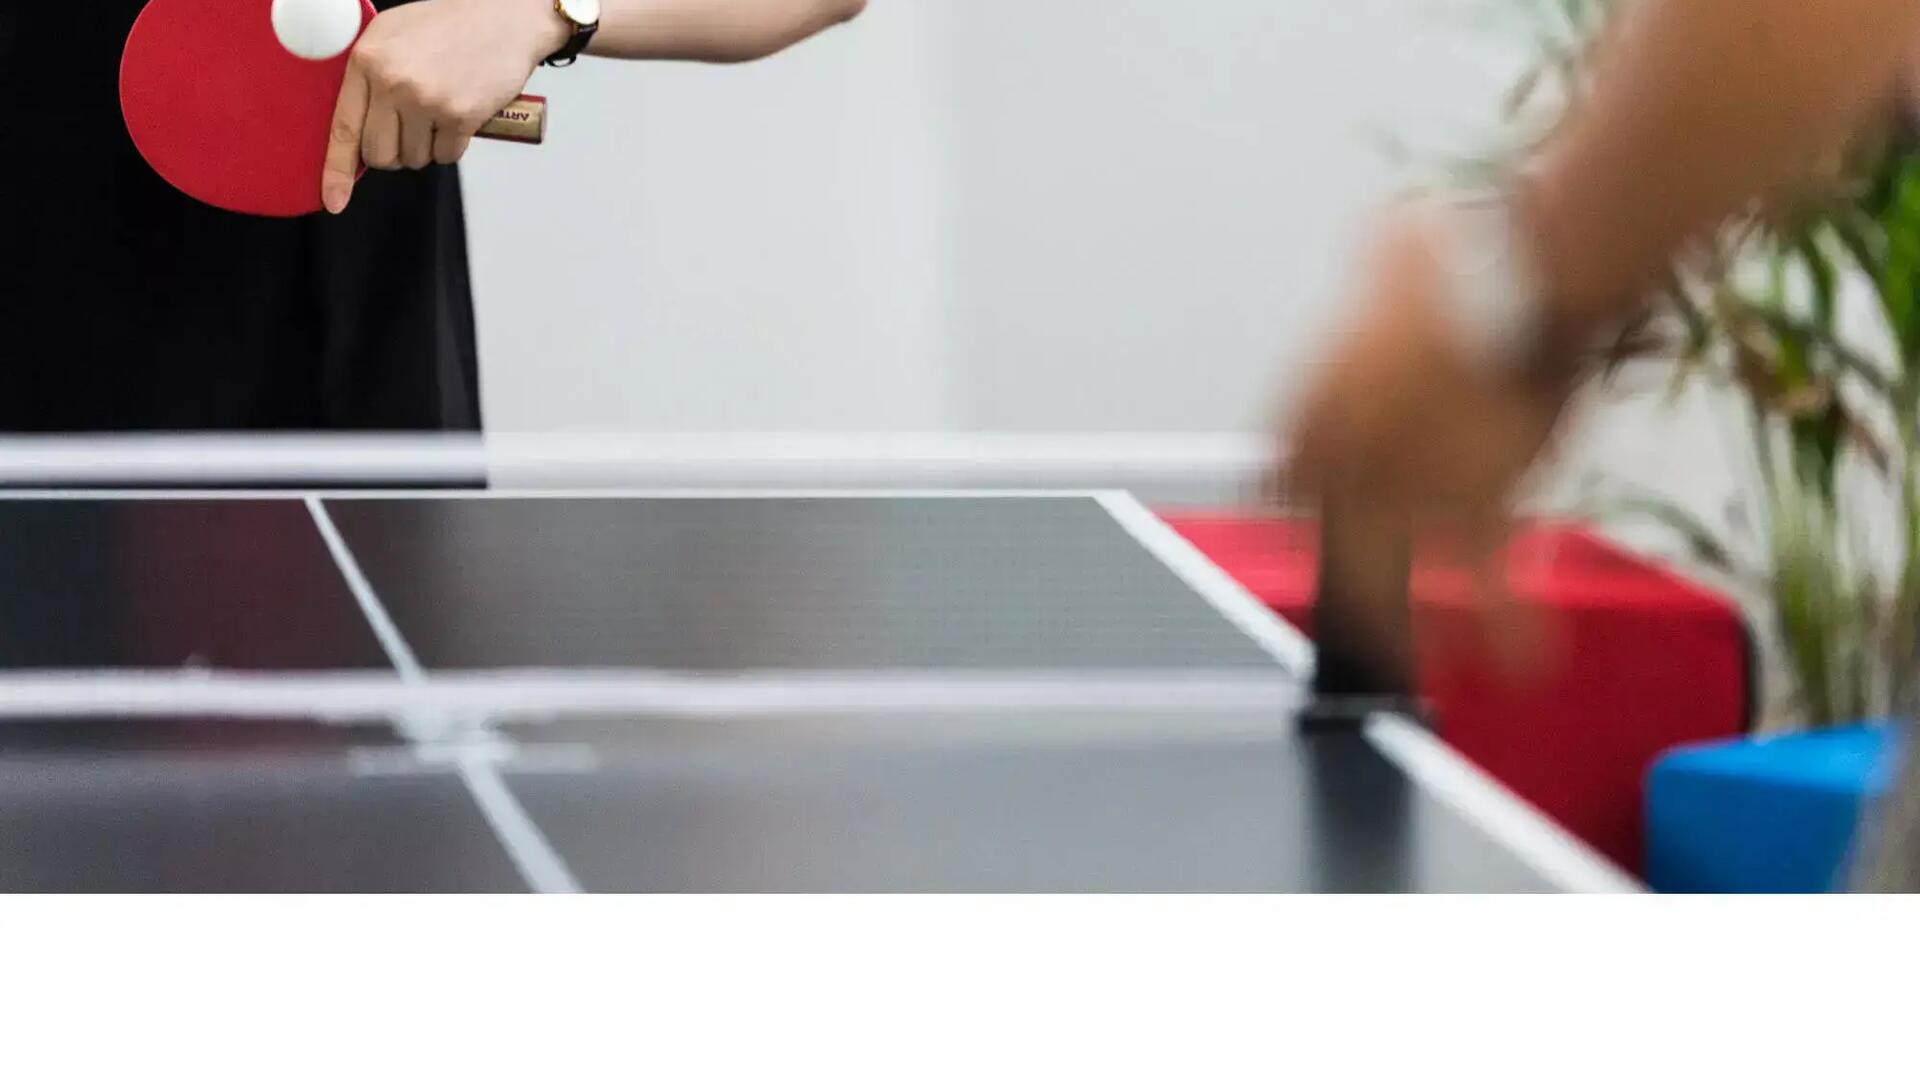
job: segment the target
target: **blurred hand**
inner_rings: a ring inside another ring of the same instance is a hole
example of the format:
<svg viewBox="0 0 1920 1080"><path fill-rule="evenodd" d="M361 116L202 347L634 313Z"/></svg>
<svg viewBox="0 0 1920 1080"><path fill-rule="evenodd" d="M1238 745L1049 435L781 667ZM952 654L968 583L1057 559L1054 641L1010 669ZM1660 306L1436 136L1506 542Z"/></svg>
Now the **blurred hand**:
<svg viewBox="0 0 1920 1080"><path fill-rule="evenodd" d="M324 206L335 215L345 210L362 164L375 170L414 169L460 161L478 130L521 92L538 64L565 45L568 29L549 0L424 0L385 11L371 22L355 48L337 106L322 185Z"/></svg>
<svg viewBox="0 0 1920 1080"><path fill-rule="evenodd" d="M1527 378L1503 376L1463 351L1466 335L1452 321L1430 235L1415 217L1391 226L1370 265L1359 302L1327 346L1291 425L1292 453L1276 474L1286 496L1315 499L1357 543L1341 550L1339 580L1327 583L1350 627L1384 644L1374 660L1405 675L1410 659L1391 646L1404 624L1402 576L1392 563L1403 556L1404 537L1416 526L1434 525L1463 542L1476 566L1490 624L1485 628L1496 655L1511 666L1529 667L1540 639L1506 591L1500 556L1508 531L1508 509L1518 486L1546 447L1570 394L1573 381L1569 376Z"/></svg>

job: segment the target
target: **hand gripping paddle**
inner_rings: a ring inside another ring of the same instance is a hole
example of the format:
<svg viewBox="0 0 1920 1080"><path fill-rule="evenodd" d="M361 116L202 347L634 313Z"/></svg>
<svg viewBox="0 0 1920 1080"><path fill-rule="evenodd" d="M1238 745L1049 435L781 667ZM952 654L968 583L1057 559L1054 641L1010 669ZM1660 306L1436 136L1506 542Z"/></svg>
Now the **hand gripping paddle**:
<svg viewBox="0 0 1920 1080"><path fill-rule="evenodd" d="M318 212L330 129L353 45L376 12L367 0L150 0L132 28L122 61L120 85L122 112L137 149L158 175L188 196L219 208L260 216L291 217ZM544 137L546 104L543 98L522 96L480 130L479 137L538 144Z"/></svg>

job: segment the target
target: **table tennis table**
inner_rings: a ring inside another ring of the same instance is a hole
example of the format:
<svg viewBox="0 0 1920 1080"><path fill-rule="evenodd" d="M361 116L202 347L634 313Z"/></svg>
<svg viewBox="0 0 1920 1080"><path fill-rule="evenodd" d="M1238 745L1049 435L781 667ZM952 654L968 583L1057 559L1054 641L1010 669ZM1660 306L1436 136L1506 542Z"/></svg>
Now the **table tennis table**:
<svg viewBox="0 0 1920 1080"><path fill-rule="evenodd" d="M1454 753L1412 716L1360 708L1349 722L1305 723L1312 648L1128 495L1108 492L815 491L20 491L0 493L0 889L38 891L560 892L903 891L1614 891L1635 883Z"/></svg>

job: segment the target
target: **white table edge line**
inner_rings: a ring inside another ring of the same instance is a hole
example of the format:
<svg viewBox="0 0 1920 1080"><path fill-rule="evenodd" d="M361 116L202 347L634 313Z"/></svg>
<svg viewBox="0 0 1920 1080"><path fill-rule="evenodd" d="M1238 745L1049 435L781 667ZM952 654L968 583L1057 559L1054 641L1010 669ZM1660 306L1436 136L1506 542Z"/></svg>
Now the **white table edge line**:
<svg viewBox="0 0 1920 1080"><path fill-rule="evenodd" d="M1129 535L1214 608L1216 612L1246 634L1302 681L1312 678L1314 649L1304 634L1281 618L1165 521L1128 492L1107 491L1094 494L1095 499Z"/></svg>
<svg viewBox="0 0 1920 1080"><path fill-rule="evenodd" d="M1644 887L1608 860L1418 723L1401 716L1380 713L1366 722L1364 730L1368 742L1423 790L1475 824L1560 889L1579 893L1639 893Z"/></svg>

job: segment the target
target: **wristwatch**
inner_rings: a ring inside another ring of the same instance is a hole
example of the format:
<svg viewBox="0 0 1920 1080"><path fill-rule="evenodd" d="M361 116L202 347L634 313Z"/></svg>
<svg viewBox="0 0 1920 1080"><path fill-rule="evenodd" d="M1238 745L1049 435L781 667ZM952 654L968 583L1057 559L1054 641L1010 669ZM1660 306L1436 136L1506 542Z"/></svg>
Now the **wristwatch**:
<svg viewBox="0 0 1920 1080"><path fill-rule="evenodd" d="M587 48L599 28L602 8L601 0L553 0L554 11L572 27L573 32L566 44L543 62L546 66L561 67L571 65Z"/></svg>
<svg viewBox="0 0 1920 1080"><path fill-rule="evenodd" d="M1503 378L1520 376L1541 343L1546 305L1541 269L1515 200L1503 191L1458 196L1427 207L1423 222L1428 242L1441 274L1442 299L1464 347L1462 356L1484 375Z"/></svg>

